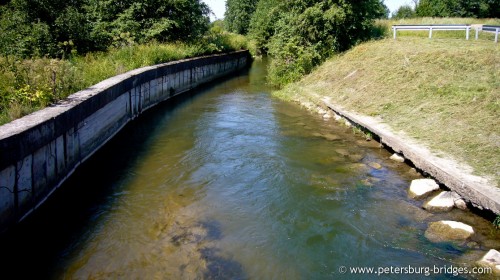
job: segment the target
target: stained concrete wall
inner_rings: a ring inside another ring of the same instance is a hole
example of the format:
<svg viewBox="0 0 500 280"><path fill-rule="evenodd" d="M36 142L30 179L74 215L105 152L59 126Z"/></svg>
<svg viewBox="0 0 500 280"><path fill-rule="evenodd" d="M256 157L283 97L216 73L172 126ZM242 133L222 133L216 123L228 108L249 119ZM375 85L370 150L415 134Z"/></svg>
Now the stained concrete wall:
<svg viewBox="0 0 500 280"><path fill-rule="evenodd" d="M58 104L9 123L0 127L0 231L22 219L43 203L48 196L83 162L109 140L130 121L158 103L220 77L227 75L245 67L249 64L250 58L247 50L234 53L182 60L138 69L113 77L84 90L77 92Z"/></svg>

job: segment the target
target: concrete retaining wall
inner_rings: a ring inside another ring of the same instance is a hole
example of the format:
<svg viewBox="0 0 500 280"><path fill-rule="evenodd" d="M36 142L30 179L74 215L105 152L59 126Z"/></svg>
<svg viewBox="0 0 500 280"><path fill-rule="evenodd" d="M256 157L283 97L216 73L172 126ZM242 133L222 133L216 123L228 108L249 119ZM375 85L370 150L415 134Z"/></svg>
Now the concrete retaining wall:
<svg viewBox="0 0 500 280"><path fill-rule="evenodd" d="M130 121L149 108L171 97L187 91L207 82L234 72L247 66L251 58L246 50L229 54L189 59L137 69L111 78L72 95L60 103L4 125L0 127L0 231L22 219L42 203L83 162L109 140Z"/></svg>

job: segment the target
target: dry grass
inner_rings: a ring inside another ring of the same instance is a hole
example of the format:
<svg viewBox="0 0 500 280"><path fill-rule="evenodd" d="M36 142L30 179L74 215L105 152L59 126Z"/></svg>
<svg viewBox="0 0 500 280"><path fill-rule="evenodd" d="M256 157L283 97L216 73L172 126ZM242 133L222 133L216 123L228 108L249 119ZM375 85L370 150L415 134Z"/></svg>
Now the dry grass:
<svg viewBox="0 0 500 280"><path fill-rule="evenodd" d="M376 117L393 127L416 139L437 153L441 152L473 167L476 174L490 177L498 185L500 177L500 45L489 40L469 41L462 39L428 39L411 37L399 37L398 40L386 39L362 44L345 53L332 58L311 74L298 83L292 84L275 94L284 98L293 99L308 99L319 104L322 97L330 97L332 102L359 113Z"/></svg>

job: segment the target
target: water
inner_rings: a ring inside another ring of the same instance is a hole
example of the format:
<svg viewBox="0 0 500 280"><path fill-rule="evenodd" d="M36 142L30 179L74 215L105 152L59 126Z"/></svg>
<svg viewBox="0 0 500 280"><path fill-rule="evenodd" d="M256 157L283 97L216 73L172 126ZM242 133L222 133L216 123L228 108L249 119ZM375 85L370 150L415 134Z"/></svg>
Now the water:
<svg viewBox="0 0 500 280"><path fill-rule="evenodd" d="M175 100L154 110L129 126L89 161L37 212L15 230L2 238L2 271L30 277L64 279L365 279L368 275L340 274L341 267L399 267L470 266L490 248L498 248L500 243L497 233L488 221L468 212L457 210L442 214L431 214L421 209L422 202L407 198L407 189L412 179L419 178L408 166L388 160L390 154L351 129L331 121L327 122L291 104L272 98L265 82L265 62L256 61L249 72L205 87L191 97ZM426 240L424 233L428 223L442 219L452 219L472 224L478 233L470 244L434 244ZM413 274L411 278L434 279L453 278L445 273L427 276ZM404 275L391 274L385 278L401 279ZM461 275L469 278L475 275Z"/></svg>

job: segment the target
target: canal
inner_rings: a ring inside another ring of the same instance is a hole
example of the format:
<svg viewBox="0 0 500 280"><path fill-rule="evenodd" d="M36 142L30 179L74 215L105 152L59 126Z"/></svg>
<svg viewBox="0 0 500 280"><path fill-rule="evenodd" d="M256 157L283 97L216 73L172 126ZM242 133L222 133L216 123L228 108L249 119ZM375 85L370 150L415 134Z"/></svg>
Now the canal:
<svg viewBox="0 0 500 280"><path fill-rule="evenodd" d="M498 235L489 222L470 212L455 209L450 213L431 214L421 208L422 202L408 199L407 190L412 179L421 178L406 165L388 160L390 153L352 129L333 121L327 121L292 104L275 99L266 83L266 61L256 60L248 71L203 87L185 97L162 104L128 126L80 168L41 208L11 231L0 237L2 274L35 279L354 279L366 279L367 275L340 274L341 267L399 267L470 266L490 248L499 248ZM450 219L473 224L478 234L467 244L433 244L423 236L429 222L442 219ZM411 279L459 279L473 276L432 275L412 275ZM400 279L403 275L385 275L386 278Z"/></svg>

